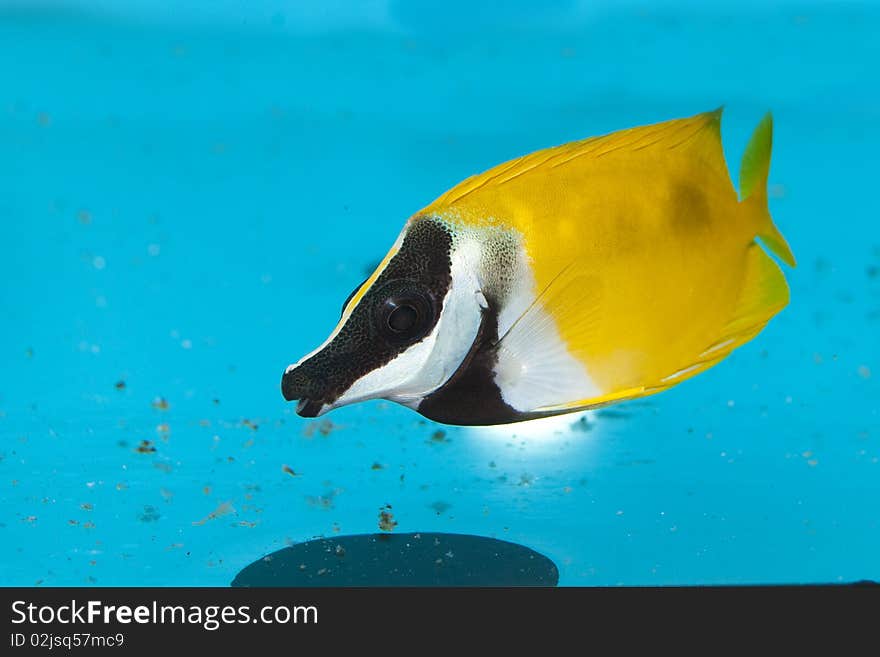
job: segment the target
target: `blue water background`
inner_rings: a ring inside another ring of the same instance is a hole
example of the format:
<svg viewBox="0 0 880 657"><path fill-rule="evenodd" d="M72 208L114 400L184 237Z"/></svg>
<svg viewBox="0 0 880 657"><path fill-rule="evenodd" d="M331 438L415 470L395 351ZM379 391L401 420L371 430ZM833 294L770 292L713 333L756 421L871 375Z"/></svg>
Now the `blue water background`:
<svg viewBox="0 0 880 657"><path fill-rule="evenodd" d="M389 503L400 531L464 532L503 538L540 550L559 564L561 585L826 582L880 579L880 213L876 181L880 146L880 9L875 4L796 2L633 3L515 2L489 8L473 2L265 2L176 3L176 10L137 1L0 4L0 278L0 585L227 585L238 570L269 551L316 536L377 531L379 509ZM749 132L768 108L775 117L770 209L800 261L788 275L793 302L760 336L717 367L661 395L580 417L486 430L442 427L392 403L372 402L334 411L325 423L299 419L278 392L283 368L325 339L348 292L387 250L406 218L463 177L532 150L629 126L694 114L724 104L723 141L734 180ZM146 439L156 452L136 450Z"/></svg>

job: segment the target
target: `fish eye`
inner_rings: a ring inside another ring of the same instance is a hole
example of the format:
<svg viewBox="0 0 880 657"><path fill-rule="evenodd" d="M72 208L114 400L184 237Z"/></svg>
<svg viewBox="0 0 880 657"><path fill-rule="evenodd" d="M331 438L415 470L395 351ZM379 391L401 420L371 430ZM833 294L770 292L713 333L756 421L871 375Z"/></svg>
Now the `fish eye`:
<svg viewBox="0 0 880 657"><path fill-rule="evenodd" d="M411 330L418 320L418 311L413 305L405 304L395 306L388 315L387 320L388 327L395 333L403 333Z"/></svg>
<svg viewBox="0 0 880 657"><path fill-rule="evenodd" d="M378 327L383 336L391 342L398 343L414 342L423 338L429 331L433 323L433 309L428 299L422 294L412 291L401 291L390 295L379 305L378 322Z"/></svg>

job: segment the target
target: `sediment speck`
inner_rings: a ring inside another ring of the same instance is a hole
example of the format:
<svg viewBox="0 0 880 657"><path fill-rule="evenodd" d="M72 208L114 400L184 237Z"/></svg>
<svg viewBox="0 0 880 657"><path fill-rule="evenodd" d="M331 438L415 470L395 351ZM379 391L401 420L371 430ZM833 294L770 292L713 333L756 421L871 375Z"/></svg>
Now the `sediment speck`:
<svg viewBox="0 0 880 657"><path fill-rule="evenodd" d="M387 504L384 507L380 508L378 526L381 531L391 532L398 524L391 511L391 505Z"/></svg>

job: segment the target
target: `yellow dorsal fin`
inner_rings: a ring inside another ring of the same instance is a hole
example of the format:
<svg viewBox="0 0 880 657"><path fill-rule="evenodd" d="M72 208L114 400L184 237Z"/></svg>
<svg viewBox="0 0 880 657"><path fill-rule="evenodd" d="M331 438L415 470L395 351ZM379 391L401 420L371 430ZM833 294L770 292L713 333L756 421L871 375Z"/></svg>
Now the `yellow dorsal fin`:
<svg viewBox="0 0 880 657"><path fill-rule="evenodd" d="M687 118L677 119L655 124L622 130L602 136L589 138L537 151L501 164L485 172L468 178L448 191L423 210L423 212L439 212L483 190L495 188L521 176L540 173L548 174L552 168L574 166L588 166L591 161L614 155L619 155L651 149L672 150L690 146L701 150L704 161L727 174L720 137L720 124L722 108Z"/></svg>

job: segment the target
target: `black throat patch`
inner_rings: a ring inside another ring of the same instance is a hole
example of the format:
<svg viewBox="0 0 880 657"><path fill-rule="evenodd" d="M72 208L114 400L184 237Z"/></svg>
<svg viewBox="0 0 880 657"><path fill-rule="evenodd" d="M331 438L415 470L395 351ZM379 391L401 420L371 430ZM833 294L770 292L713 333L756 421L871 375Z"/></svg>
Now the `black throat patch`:
<svg viewBox="0 0 880 657"><path fill-rule="evenodd" d="M497 307L490 298L488 309L483 309L480 327L470 350L453 376L441 387L423 399L417 409L420 414L439 422L456 425L488 425L505 423L523 419L523 415L504 401L499 388L494 379L494 370L497 363L498 321Z"/></svg>

